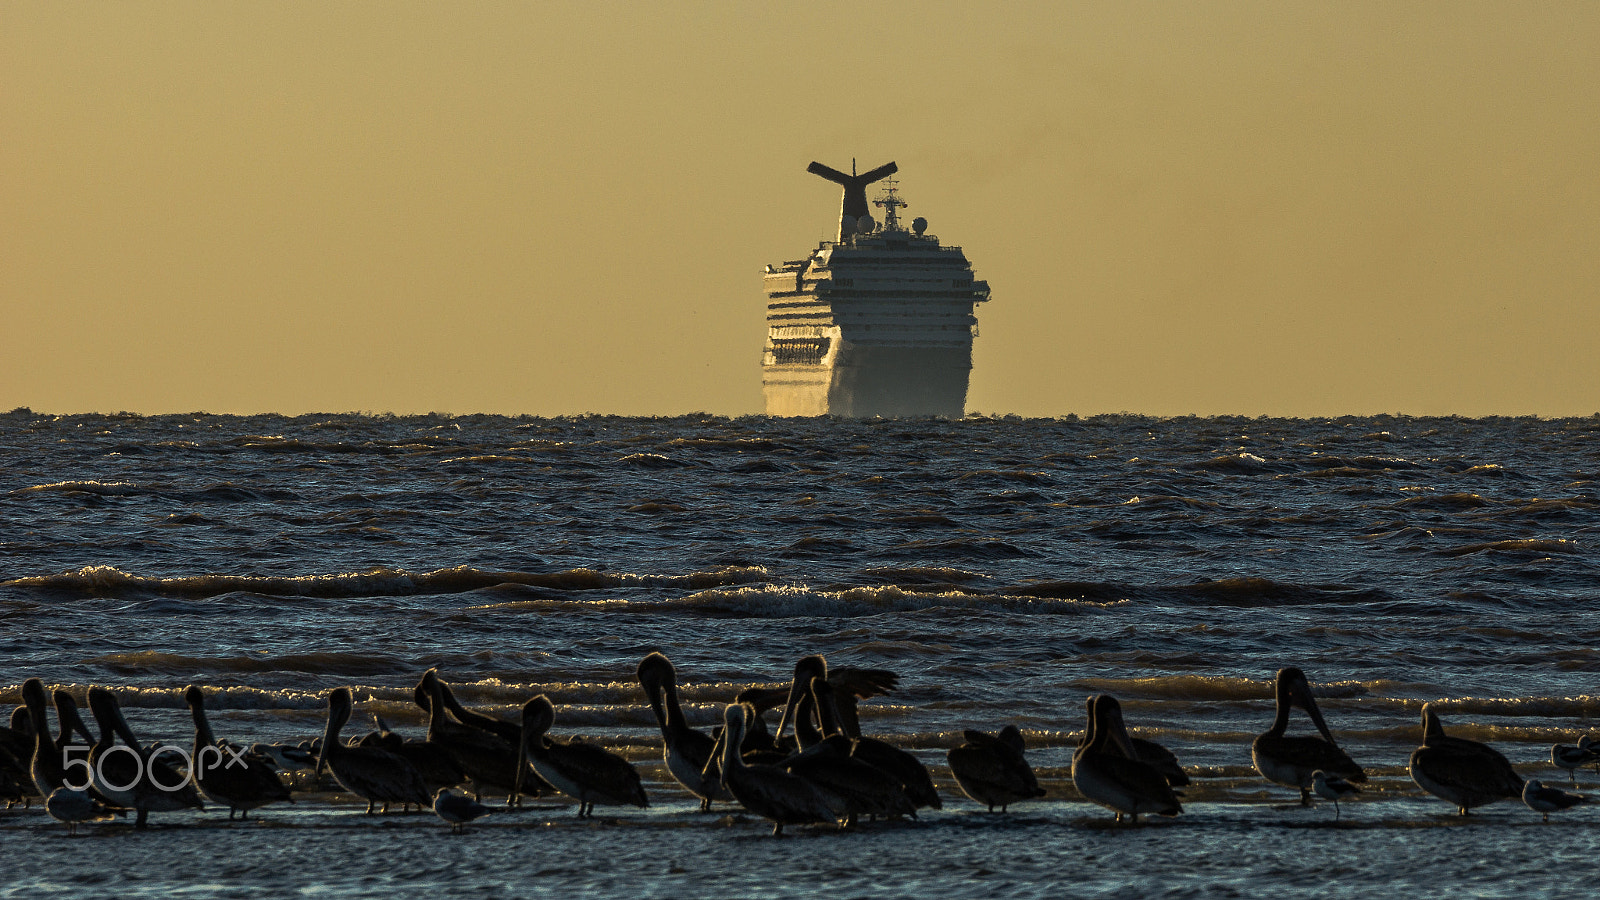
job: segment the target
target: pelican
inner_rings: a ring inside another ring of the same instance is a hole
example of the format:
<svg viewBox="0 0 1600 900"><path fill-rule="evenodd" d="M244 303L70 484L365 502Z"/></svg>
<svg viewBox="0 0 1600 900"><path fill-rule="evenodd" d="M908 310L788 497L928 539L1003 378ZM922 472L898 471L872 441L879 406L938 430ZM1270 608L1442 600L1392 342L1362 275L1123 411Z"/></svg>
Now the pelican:
<svg viewBox="0 0 1600 900"><path fill-rule="evenodd" d="M436 683L446 711L458 722L466 726L494 734L513 746L520 740L521 728L519 723L513 723L466 709L455 697L448 684L438 677L437 666L425 672L414 693L414 701L426 712L431 712L432 690L425 682Z"/></svg>
<svg viewBox="0 0 1600 900"><path fill-rule="evenodd" d="M32 781L30 765L34 752L34 738L30 730L0 727L0 799L5 799L8 809L20 802L30 804L37 791ZM26 716L26 707L21 707L22 711Z"/></svg>
<svg viewBox="0 0 1600 900"><path fill-rule="evenodd" d="M666 656L657 651L645 656L638 666L637 677L648 698L663 735L663 757L669 771L675 779L701 801L700 810L709 811L713 801L732 801L732 797L716 777L706 775L707 766L714 754L716 740L690 727L686 722L678 700L675 670Z"/></svg>
<svg viewBox="0 0 1600 900"><path fill-rule="evenodd" d="M1551 751L1551 759L1553 764L1568 771L1573 784L1576 784L1576 770L1586 765L1600 762L1600 750L1589 735L1583 735L1576 746L1559 744L1553 745Z"/></svg>
<svg viewBox="0 0 1600 900"><path fill-rule="evenodd" d="M1529 808L1542 814L1544 822L1549 823L1549 813L1564 810L1589 801L1586 796L1564 792L1558 789L1545 787L1537 780L1528 780L1523 787L1521 798Z"/></svg>
<svg viewBox="0 0 1600 900"><path fill-rule="evenodd" d="M391 730L382 717L374 713L374 719L377 730L363 737L363 744L385 749L407 760L422 776L430 791L435 792L435 801L438 789L455 787L465 779L465 774L444 746L434 741L409 739Z"/></svg>
<svg viewBox="0 0 1600 900"><path fill-rule="evenodd" d="M1360 793L1360 789L1345 779L1335 775L1331 776L1319 769L1313 773L1313 787L1316 794L1334 802L1336 810L1336 820L1340 818L1340 811L1339 802L1341 798L1348 798Z"/></svg>
<svg viewBox="0 0 1600 900"><path fill-rule="evenodd" d="M32 749L28 761L28 772L32 782L34 796L46 798L56 789L63 786L65 776L64 759L66 755L56 741L51 738L46 712L47 696L42 680L30 677L24 683L22 689L25 707L30 723ZM88 788L88 778L83 778L81 783L74 786L78 789ZM82 760L77 760L75 766L84 764Z"/></svg>
<svg viewBox="0 0 1600 900"><path fill-rule="evenodd" d="M219 741L212 732L204 707L204 693L198 685L190 685L185 689L184 698L191 712L195 728L191 773L195 784L205 796L213 802L228 807L231 821L237 811L242 819L248 819L249 811L273 802L284 801L293 802L289 790L275 773L275 765L269 757L238 749Z"/></svg>
<svg viewBox="0 0 1600 900"><path fill-rule="evenodd" d="M747 811L774 822L773 836L781 836L784 824L835 823L836 817L823 793L812 783L792 773L770 766L746 764L739 751L747 724L755 711L745 704L731 704L724 710L724 731L722 745L721 775L728 790Z"/></svg>
<svg viewBox="0 0 1600 900"><path fill-rule="evenodd" d="M347 747L339 739L339 732L348 721L352 710L352 699L349 689L341 687L328 693L328 720L321 744L321 752L314 770L317 777L326 767L344 789L368 802L367 814L373 813L376 804L382 803L385 813L390 803L415 804L420 808L431 805L433 801L421 776L411 764L395 754L377 747Z"/></svg>
<svg viewBox="0 0 1600 900"><path fill-rule="evenodd" d="M486 788L505 792L508 808L519 803L524 785L528 785L528 793L537 797L546 786L542 780L528 780L524 771L525 763L519 750L520 730L515 740L507 741L498 733L451 717L452 706L476 721L506 724L485 716L469 714L456 703L434 669L428 669L418 684L418 703L424 703L429 712L427 739L445 750L470 784L476 799L481 800Z"/></svg>
<svg viewBox="0 0 1600 900"><path fill-rule="evenodd" d="M47 812L54 819L68 825L70 835L76 835L76 829L79 823L106 821L114 817L113 810L92 797L87 790L76 790L66 787L59 787L47 797L44 805Z"/></svg>
<svg viewBox="0 0 1600 900"><path fill-rule="evenodd" d="M579 740L560 742L547 737L554 720L554 706L545 694L540 694L525 703L522 711L523 729L517 767L519 776L517 788L520 793L522 773L530 761L534 772L560 792L579 801L579 818L589 817L596 803L648 807L648 800L637 770L621 756L594 744Z"/></svg>
<svg viewBox="0 0 1600 900"><path fill-rule="evenodd" d="M821 677L826 679L834 690L836 713L846 734L855 740L861 737L857 713L857 700L891 692L898 687L898 676L891 671L843 666L830 670L823 655L811 655L797 661L793 678L785 696L785 708L780 720L775 741L781 744L787 725L791 721L800 696L807 690L812 678ZM779 692L754 689L743 693L739 699L752 701L757 712L766 707L756 700Z"/></svg>
<svg viewBox="0 0 1600 900"><path fill-rule="evenodd" d="M12 770L12 765L8 754L4 760L0 760L5 765L0 765L0 799L6 800L6 808L10 809L30 795L25 793L22 782Z"/></svg>
<svg viewBox="0 0 1600 900"><path fill-rule="evenodd" d="M824 737L824 732L811 725L811 710L820 707L829 684L820 677L812 679L809 691L803 694L795 714L796 738L802 751L782 764L782 768L811 782L820 789L846 827L854 826L859 815L880 816L906 815L916 819L916 806L900 777L870 764L853 755L855 742L840 731Z"/></svg>
<svg viewBox="0 0 1600 900"><path fill-rule="evenodd" d="M1161 773L1171 786L1178 787L1186 786L1192 783L1183 769L1175 753L1159 743L1146 739L1136 738L1129 735L1129 742L1135 758L1151 766ZM1090 738L1088 728L1079 743L1080 748Z"/></svg>
<svg viewBox="0 0 1600 900"><path fill-rule="evenodd" d="M105 687L91 687L88 693L90 707L101 732L99 740L89 752L88 767L92 773L94 789L114 805L137 811L135 828L146 828L148 813L177 811L188 808L204 809L204 805L189 776L180 773L159 758L164 752L173 748L161 746L148 750L140 744L123 715L113 694ZM120 737L125 745L115 745L115 737Z"/></svg>
<svg viewBox="0 0 1600 900"><path fill-rule="evenodd" d="M1173 817L1182 812L1182 807L1165 778L1152 766L1137 759L1128 739L1118 702L1110 695L1097 695L1089 701L1088 741L1075 752L1072 767L1072 782L1086 798L1116 812L1118 817L1129 815L1135 825L1140 812Z"/></svg>
<svg viewBox="0 0 1600 900"><path fill-rule="evenodd" d="M798 662L783 719L780 723L778 736L781 741L787 722L796 721L800 698L808 689L814 696L823 735L842 734L854 740L851 756L890 774L899 780L916 807L942 808L942 803L927 768L915 756L880 739L851 734L843 727L837 704L838 689L833 685L823 656L808 656Z"/></svg>
<svg viewBox="0 0 1600 900"><path fill-rule="evenodd" d="M1003 814L1012 803L1044 796L1046 792L1039 786L1036 776L1024 756L1025 745L1020 731L1013 725L1006 725L996 737L977 730L964 730L965 743L947 752L947 760L953 776L964 793L978 803L987 805L991 813L998 805Z"/></svg>
<svg viewBox="0 0 1600 900"><path fill-rule="evenodd" d="M1285 667L1277 673L1274 685L1276 708L1275 718L1270 728L1256 737L1252 744L1252 756L1257 771L1270 782L1300 789L1302 805L1309 805L1313 773L1318 770L1361 784L1367 780L1364 771L1337 744L1324 721L1311 692L1307 679L1298 667ZM1285 736L1291 708L1297 706L1305 711L1321 736Z"/></svg>
<svg viewBox="0 0 1600 900"><path fill-rule="evenodd" d="M453 834L462 833L466 824L490 813L489 808L463 795L454 792L449 788L441 786L435 794L432 807L438 817L451 825Z"/></svg>
<svg viewBox="0 0 1600 900"><path fill-rule="evenodd" d="M1428 792L1457 806L1461 815L1468 815L1471 808L1506 799L1515 799L1523 795L1524 782L1504 756L1486 744L1466 739L1447 736L1431 704L1424 704L1422 710L1423 744L1411 753L1408 770L1414 782Z"/></svg>

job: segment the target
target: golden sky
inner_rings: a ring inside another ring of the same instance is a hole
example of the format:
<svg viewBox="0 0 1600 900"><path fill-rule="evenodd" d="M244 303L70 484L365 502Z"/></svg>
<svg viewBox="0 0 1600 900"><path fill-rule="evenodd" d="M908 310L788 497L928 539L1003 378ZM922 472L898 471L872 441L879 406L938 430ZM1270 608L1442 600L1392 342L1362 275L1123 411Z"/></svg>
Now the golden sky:
<svg viewBox="0 0 1600 900"><path fill-rule="evenodd" d="M1595 414L1600 397L1600 3L1341 2L687 3L5 3L0 6L0 302L7 339L0 357L0 410L25 405L42 412L759 413L764 264L801 257L836 227L839 188L804 172L814 158L837 168L897 161L903 195L946 243L962 245L995 299L980 307L969 410L1021 414Z"/></svg>

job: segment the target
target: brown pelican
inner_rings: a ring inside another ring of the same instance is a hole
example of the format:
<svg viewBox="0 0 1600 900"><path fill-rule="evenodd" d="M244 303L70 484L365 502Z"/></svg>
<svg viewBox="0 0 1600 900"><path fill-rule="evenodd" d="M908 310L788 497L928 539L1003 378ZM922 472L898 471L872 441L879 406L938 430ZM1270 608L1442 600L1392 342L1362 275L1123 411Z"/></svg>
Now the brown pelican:
<svg viewBox="0 0 1600 900"><path fill-rule="evenodd" d="M340 785L353 794L368 801L367 814L373 813L376 804L382 804L385 812L391 803L415 804L420 808L431 805L433 801L421 776L412 765L399 756L379 747L347 747L339 739L339 732L348 721L352 711L352 699L349 689L340 687L328 694L328 720L321 744L321 752L314 771L318 777L325 767L330 770Z"/></svg>
<svg viewBox="0 0 1600 900"><path fill-rule="evenodd" d="M1183 769L1175 753L1155 741L1130 736L1129 741L1135 758L1157 769L1172 787L1188 786L1191 782ZM1079 744L1080 748L1087 741L1090 735L1087 729Z"/></svg>
<svg viewBox="0 0 1600 900"><path fill-rule="evenodd" d="M114 816L113 810L92 797L87 790L76 790L66 787L59 787L47 797L44 805L48 814L53 818L68 825L70 835L75 835L78 823L106 821Z"/></svg>
<svg viewBox="0 0 1600 900"><path fill-rule="evenodd" d="M56 739L56 745L59 751L69 745L80 744L87 747L95 743L95 737L88 728L80 714L78 705L73 697L68 691L59 688L52 692L52 701L58 716L58 735ZM73 740L81 737L81 741Z"/></svg>
<svg viewBox="0 0 1600 900"><path fill-rule="evenodd" d="M891 692L898 687L898 676L890 671L878 669L865 669L847 666L836 667L830 671L824 657L812 654L797 661L793 678L785 696L785 708L780 720L775 741L781 744L785 731L800 697L814 677L824 677L834 689L835 705L841 725L850 737L859 739L861 735L857 713L857 700ZM742 699L755 700L756 690L742 695ZM758 712L765 707L756 702L754 708Z"/></svg>
<svg viewBox="0 0 1600 900"><path fill-rule="evenodd" d="M1576 770L1584 766L1600 762L1600 748L1590 736L1583 735L1576 746L1560 744L1552 745L1551 758L1553 764L1568 771L1573 784L1576 784Z"/></svg>
<svg viewBox="0 0 1600 900"><path fill-rule="evenodd" d="M1335 775L1329 775L1321 770L1313 772L1313 787L1316 794L1322 797L1333 801L1336 809L1336 820L1340 818L1339 800L1343 798L1348 798L1360 793L1360 789L1345 779Z"/></svg>
<svg viewBox="0 0 1600 900"><path fill-rule="evenodd" d="M784 824L831 823L837 821L835 815L821 791L809 781L783 770L768 766L749 766L739 752L748 720L755 712L745 704L732 704L725 708L721 771L727 789L745 809L775 823L773 836L781 836Z"/></svg>
<svg viewBox="0 0 1600 900"><path fill-rule="evenodd" d="M42 680L30 677L24 683L22 689L25 706L29 716L34 745L29 760L29 773L33 783L35 796L47 797L56 789L63 786L65 775L62 753L51 738L46 712L47 696ZM87 788L87 778L80 778L77 789Z"/></svg>
<svg viewBox="0 0 1600 900"><path fill-rule="evenodd" d="M431 712L432 690L426 682L436 683L447 713L463 725L494 734L513 746L520 740L521 727L519 723L507 722L494 717L468 710L456 699L448 684L438 677L437 667L426 671L413 693L415 702L426 712Z"/></svg>
<svg viewBox="0 0 1600 900"><path fill-rule="evenodd" d="M902 815L916 818L916 808L901 779L853 755L854 741L840 731L827 737L811 723L811 710L820 706L828 684L821 678L813 678L810 691L802 695L795 717L796 737L802 751L779 766L811 782L822 791L837 815L843 818L846 827L853 826L861 814L876 817Z"/></svg>
<svg viewBox="0 0 1600 900"><path fill-rule="evenodd" d="M1024 756L1025 745L1020 730L1014 725L1006 725L997 736L974 730L964 730L965 743L948 751L947 762L959 786L968 797L987 806L991 813L998 805L1003 814L1012 803L1044 796L1046 792L1039 786L1036 776Z"/></svg>
<svg viewBox="0 0 1600 900"><path fill-rule="evenodd" d="M461 834L466 824L490 813L490 809L463 795L455 793L449 788L441 787L435 794L432 808L437 816L452 825L452 833Z"/></svg>
<svg viewBox="0 0 1600 900"><path fill-rule="evenodd" d="M706 776L707 765L713 756L716 743L715 739L690 727L686 722L678 700L675 670L666 656L657 651L645 657L638 666L637 677L648 698L663 735L663 757L669 771L675 779L701 801L701 811L709 811L714 800L729 801L733 799L715 775Z"/></svg>
<svg viewBox="0 0 1600 900"><path fill-rule="evenodd" d="M1116 812L1119 821L1123 815L1130 815L1135 825L1140 812L1173 817L1182 812L1182 807L1167 780L1153 767L1138 760L1128 739L1118 702L1109 695L1097 695L1089 700L1089 740L1077 749L1072 764L1072 782L1086 798Z"/></svg>
<svg viewBox="0 0 1600 900"><path fill-rule="evenodd" d="M29 766L34 753L34 739L30 724L28 730L0 726L0 799L6 800L8 809L20 802L31 804L32 797L37 796L37 790L33 784ZM26 716L26 707L19 707L20 711Z"/></svg>
<svg viewBox="0 0 1600 900"><path fill-rule="evenodd" d="M836 690L830 681L814 677L811 682L823 733L827 735L841 734L853 738L852 757L882 770L897 779L916 807L942 808L942 802L926 766L912 754L877 738L848 735L839 722L835 700Z"/></svg>
<svg viewBox="0 0 1600 900"><path fill-rule="evenodd" d="M1337 744L1328 728L1312 695L1308 681L1299 667L1285 667L1277 673L1274 685L1276 708L1274 721L1269 729L1256 737L1252 744L1252 756L1257 771L1270 782L1300 789L1302 805L1309 805L1313 774L1317 769L1359 784L1367 781L1365 773ZM1291 708L1297 706L1305 711L1321 736L1285 736Z"/></svg>
<svg viewBox="0 0 1600 900"><path fill-rule="evenodd" d="M210 801L229 807L229 820L233 819L236 811L246 820L250 810L278 801L292 802L290 792L275 772L276 765L268 757L248 751L241 752L236 748L219 741L212 732L204 707L204 694L198 685L189 685L183 694L194 721L195 733L191 769L194 783Z"/></svg>
<svg viewBox="0 0 1600 900"><path fill-rule="evenodd" d="M373 714L377 730L363 738L368 744L388 750L405 759L415 767L437 799L438 789L455 787L464 781L466 776L445 747L437 742L406 738L390 729L381 716Z"/></svg>
<svg viewBox="0 0 1600 900"><path fill-rule="evenodd" d="M146 828L148 813L177 811L188 808L203 809L204 805L188 775L179 772L160 758L169 750L181 755L175 748L160 746L150 749L144 748L133 733L112 693L104 687L90 687L88 695L91 710L101 731L100 739L89 752L88 767L92 771L94 790L114 805L137 811L135 827ZM125 744L115 745L115 737L120 737Z"/></svg>
<svg viewBox="0 0 1600 900"><path fill-rule="evenodd" d="M1537 780L1528 780L1524 786L1521 796L1525 804L1531 809L1542 814L1544 822L1548 822L1549 813L1567 809L1589 801L1586 796L1564 792L1558 789L1545 787Z"/></svg>
<svg viewBox="0 0 1600 900"><path fill-rule="evenodd" d="M1471 808L1506 799L1515 799L1523 795L1524 782L1504 756L1486 744L1466 739L1447 736L1431 704L1424 704L1422 710L1423 744L1411 753L1409 771L1413 781L1426 791L1457 806L1461 815L1468 815Z"/></svg>
<svg viewBox="0 0 1600 900"><path fill-rule="evenodd" d="M474 721L499 723L489 717L467 713L456 702L433 668L422 675L418 687L419 703L424 703L429 712L427 740L443 748L463 774L476 798L481 800L487 789L506 794L508 807L518 804L525 787L528 794L538 796L548 786L540 779L529 779L519 750L520 728L514 740L508 741L497 732L467 724L459 718L452 718L450 711L454 706Z"/></svg>
<svg viewBox="0 0 1600 900"><path fill-rule="evenodd" d="M579 818L589 817L595 803L648 807L648 800L638 773L626 759L598 745L579 740L560 742L547 737L554 720L554 705L541 693L523 705L523 730L517 768L520 788L521 774L528 762L539 776L562 793L579 801Z"/></svg>

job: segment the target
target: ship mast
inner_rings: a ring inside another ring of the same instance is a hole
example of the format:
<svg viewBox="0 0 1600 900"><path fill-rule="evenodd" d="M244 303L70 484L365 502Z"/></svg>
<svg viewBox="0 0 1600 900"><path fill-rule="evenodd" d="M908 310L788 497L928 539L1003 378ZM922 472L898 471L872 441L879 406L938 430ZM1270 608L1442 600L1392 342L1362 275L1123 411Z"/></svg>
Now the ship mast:
<svg viewBox="0 0 1600 900"><path fill-rule="evenodd" d="M897 189L898 181L893 178L889 178L883 182L883 197L873 201L873 205L885 208L885 231L901 231L897 209L910 206L898 196Z"/></svg>

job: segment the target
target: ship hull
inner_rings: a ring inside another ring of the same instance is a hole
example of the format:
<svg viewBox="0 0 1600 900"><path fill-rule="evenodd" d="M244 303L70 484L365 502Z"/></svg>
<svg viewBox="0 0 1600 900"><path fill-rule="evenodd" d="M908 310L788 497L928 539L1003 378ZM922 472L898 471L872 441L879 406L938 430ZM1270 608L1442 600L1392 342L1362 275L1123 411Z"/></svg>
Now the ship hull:
<svg viewBox="0 0 1600 900"><path fill-rule="evenodd" d="M809 416L884 417L937 416L956 418L964 416L970 369L970 349L965 347L872 346L841 341L830 365L770 365L764 369L763 388L768 416Z"/></svg>

